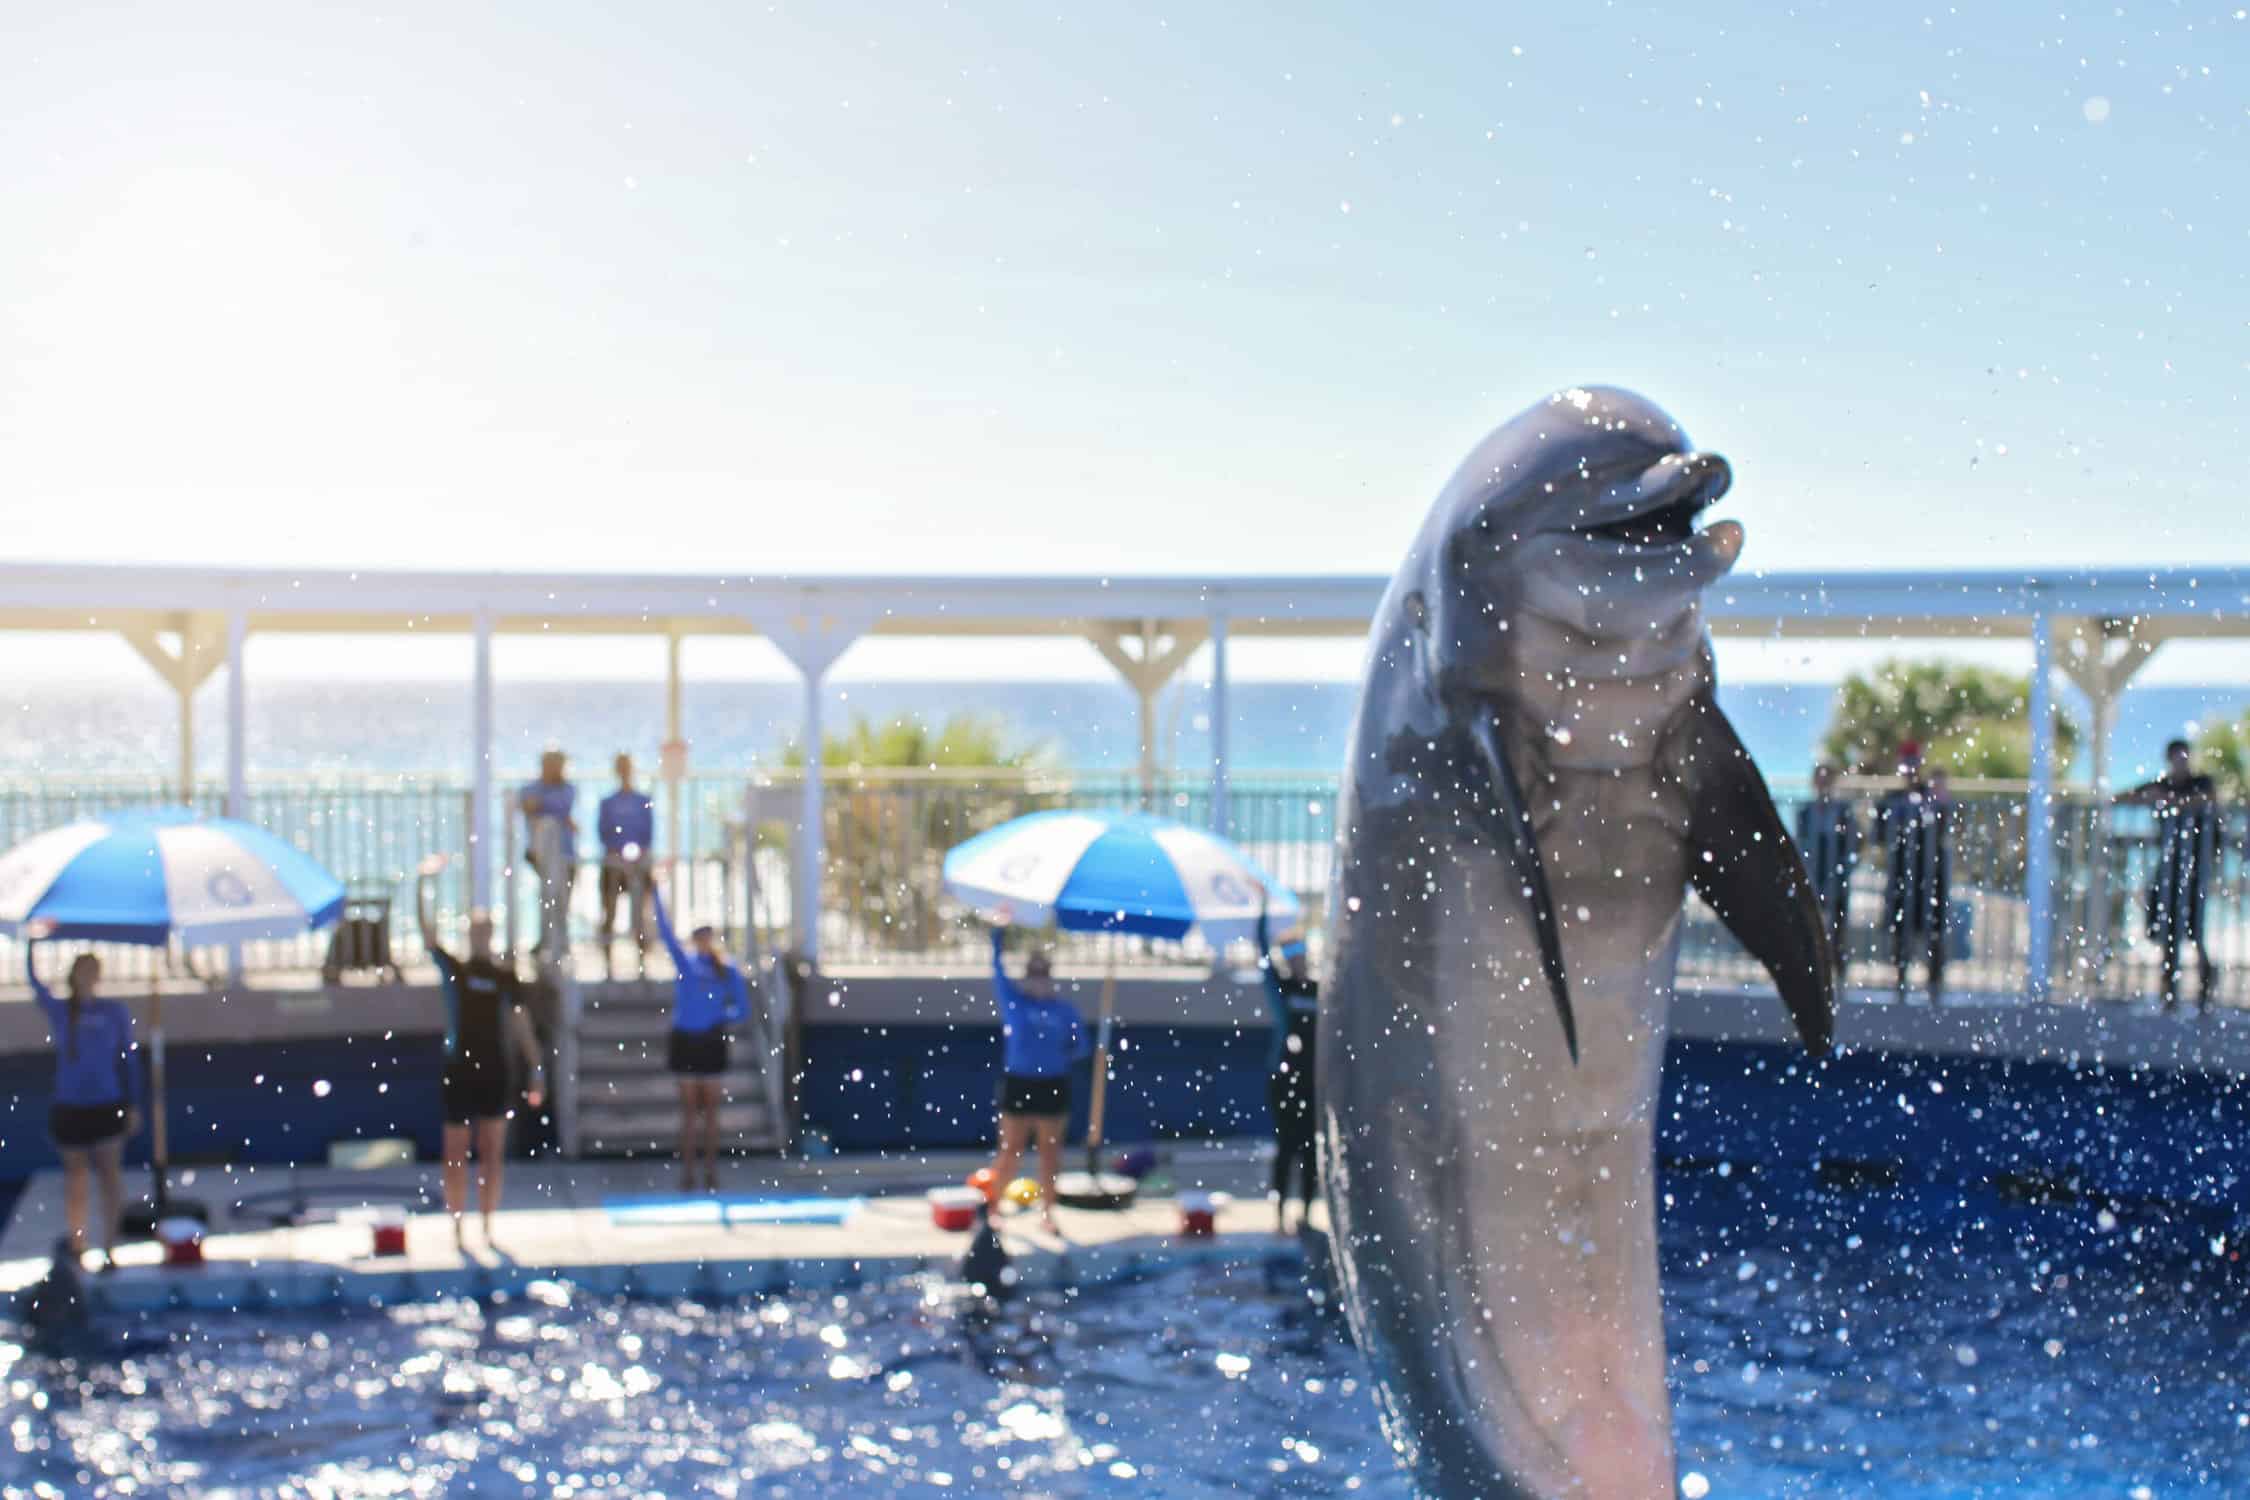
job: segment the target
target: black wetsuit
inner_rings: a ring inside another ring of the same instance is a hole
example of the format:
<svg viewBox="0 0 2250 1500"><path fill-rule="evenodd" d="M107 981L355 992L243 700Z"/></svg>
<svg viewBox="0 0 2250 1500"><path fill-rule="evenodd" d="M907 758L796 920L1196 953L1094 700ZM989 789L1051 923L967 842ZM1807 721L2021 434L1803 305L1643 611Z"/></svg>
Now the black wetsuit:
<svg viewBox="0 0 2250 1500"><path fill-rule="evenodd" d="M488 958L472 958L465 963L433 946L429 951L438 968L447 1011L446 1058L441 1086L446 1124L462 1124L506 1115L514 1102L514 1083L509 1066L509 1012L522 1004L521 984L512 970Z"/></svg>
<svg viewBox="0 0 2250 1500"><path fill-rule="evenodd" d="M1938 801L1922 781L1888 792L1879 803L1875 823L1889 860L1886 888L1886 919L1901 993L1906 989L1911 962L1918 953L1927 956L1930 995L1937 996L1943 988L1950 905L1950 834L1947 805Z"/></svg>
<svg viewBox="0 0 2250 1500"><path fill-rule="evenodd" d="M1850 881L1861 855L1862 835L1858 817L1851 804L1837 797L1820 797L1801 806L1797 820L1797 840L1829 929L1831 948L1840 972L1848 959Z"/></svg>
<svg viewBox="0 0 2250 1500"><path fill-rule="evenodd" d="M1271 1188L1280 1199L1289 1199L1292 1174L1300 1181L1299 1201L1309 1204L1318 1192L1317 1147L1317 1116L1315 1093L1318 990L1314 981L1287 978L1267 957L1267 936L1262 916L1258 933L1261 958L1266 960L1265 979L1269 1006L1273 1014L1273 1036L1268 1055L1269 1075L1267 1095L1278 1142Z"/></svg>
<svg viewBox="0 0 2250 1500"><path fill-rule="evenodd" d="M2166 777L2137 788L2128 796L2151 804L2158 833L2157 859L2145 900L2145 929L2161 949L2164 992L2167 1004L2176 1004L2181 994L2184 950L2192 945L2198 958L2200 999L2207 1004L2215 971L2204 943L2204 905L2209 873L2217 854L2218 822L2214 783L2208 775L2192 774L2183 778Z"/></svg>

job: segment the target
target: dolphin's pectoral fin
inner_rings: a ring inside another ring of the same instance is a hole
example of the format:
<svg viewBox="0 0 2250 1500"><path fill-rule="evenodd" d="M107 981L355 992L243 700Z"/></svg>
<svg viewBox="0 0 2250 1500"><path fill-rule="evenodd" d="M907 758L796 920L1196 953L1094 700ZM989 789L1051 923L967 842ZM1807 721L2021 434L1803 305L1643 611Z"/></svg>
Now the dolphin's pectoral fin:
<svg viewBox="0 0 2250 1500"><path fill-rule="evenodd" d="M1834 966L1826 926L1799 853L1788 834L1764 782L1732 726L1706 691L1688 707L1684 770L1692 797L1688 842L1691 880L1696 890L1738 940L1770 973L1807 1049L1818 1056L1830 1050L1834 1033Z"/></svg>
<svg viewBox="0 0 2250 1500"><path fill-rule="evenodd" d="M1490 797L1477 799L1478 810L1489 810L1496 824L1496 841L1508 852L1512 867L1526 894L1539 946L1542 967L1552 993L1572 1063L1579 1062L1578 1042L1555 909L1524 796L1501 742L1498 725L1490 712L1468 714L1469 733L1489 773Z"/></svg>

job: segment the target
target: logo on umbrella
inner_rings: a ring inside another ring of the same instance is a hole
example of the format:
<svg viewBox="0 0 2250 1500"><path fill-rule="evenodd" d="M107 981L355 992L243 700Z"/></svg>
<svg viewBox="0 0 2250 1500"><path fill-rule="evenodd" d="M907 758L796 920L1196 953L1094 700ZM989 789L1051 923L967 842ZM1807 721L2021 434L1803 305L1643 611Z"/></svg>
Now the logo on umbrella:
<svg viewBox="0 0 2250 1500"><path fill-rule="evenodd" d="M218 870L206 879L206 891L213 901L224 907L237 908L249 905L253 899L253 892L247 883L231 870Z"/></svg>
<svg viewBox="0 0 2250 1500"><path fill-rule="evenodd" d="M1036 852L1025 852L1014 855L1002 864L998 872L1001 879L1011 882L1021 881L1029 877L1042 862L1043 856Z"/></svg>
<svg viewBox="0 0 2250 1500"><path fill-rule="evenodd" d="M1218 901L1229 904L1248 904L1250 900L1250 891L1232 872L1221 872L1213 877L1210 887L1213 897Z"/></svg>

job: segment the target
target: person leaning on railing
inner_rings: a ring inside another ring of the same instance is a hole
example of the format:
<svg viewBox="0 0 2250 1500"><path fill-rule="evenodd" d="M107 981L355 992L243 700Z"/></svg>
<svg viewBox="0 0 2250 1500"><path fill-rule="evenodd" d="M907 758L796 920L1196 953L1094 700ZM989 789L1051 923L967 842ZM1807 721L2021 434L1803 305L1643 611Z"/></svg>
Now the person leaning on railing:
<svg viewBox="0 0 2250 1500"><path fill-rule="evenodd" d="M1813 796L1797 811L1797 842L1828 925L1835 968L1840 977L1848 962L1850 888L1852 876L1860 860L1864 835L1853 803L1835 794L1837 771L1833 764L1816 764L1812 776Z"/></svg>
<svg viewBox="0 0 2250 1500"><path fill-rule="evenodd" d="M2209 871L2215 860L2219 814L2215 783L2210 776L2193 771L2189 742L2177 738L2165 745L2166 774L2116 795L2116 803L2149 807L2154 813L2158 835L2158 856L2146 895L2146 930L2161 948L2165 1008L2175 1010L2181 998L2183 949L2192 944L2198 958L2198 1009L2209 1007L2215 971L2204 940L2204 909Z"/></svg>
<svg viewBox="0 0 2250 1500"><path fill-rule="evenodd" d="M566 777L566 756L560 749L549 748L541 756L539 777L522 788L518 802L526 821L527 841L526 862L541 877L540 930L536 946L541 955L560 952L550 940L566 931L572 888L575 882L578 825L574 816L576 788ZM559 840L559 869L551 872L540 868L538 831L541 819L554 821Z"/></svg>
<svg viewBox="0 0 2250 1500"><path fill-rule="evenodd" d="M631 936L636 946L640 970L645 973L648 943L644 906L647 898L648 861L654 840L653 800L634 785L634 764L629 754L619 753L613 763L619 786L599 803L596 827L603 852L599 878L600 915L599 934L605 972L614 980L613 934L619 898L627 900Z"/></svg>

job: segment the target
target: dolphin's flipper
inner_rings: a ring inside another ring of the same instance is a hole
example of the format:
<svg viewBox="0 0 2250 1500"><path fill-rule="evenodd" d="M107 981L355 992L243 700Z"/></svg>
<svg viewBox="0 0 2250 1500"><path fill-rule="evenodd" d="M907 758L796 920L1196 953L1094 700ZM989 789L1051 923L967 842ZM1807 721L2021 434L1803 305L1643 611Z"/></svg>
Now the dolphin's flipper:
<svg viewBox="0 0 2250 1500"><path fill-rule="evenodd" d="M1734 729L1707 690L1683 714L1684 754L1682 768L1692 795L1689 835L1690 874L1694 888L1741 944L1769 971L1805 1045L1815 1056L1829 1052L1834 1037L1834 965L1825 922L1799 854L1758 771Z"/></svg>
<svg viewBox="0 0 2250 1500"><path fill-rule="evenodd" d="M1552 994L1573 1065L1579 1061L1578 1041L1554 906L1524 797L1502 744L1497 723L1489 711L1469 715L1469 733L1490 774L1491 788L1491 805L1500 826L1497 841L1508 853L1513 869L1526 892L1537 936L1542 967Z"/></svg>

